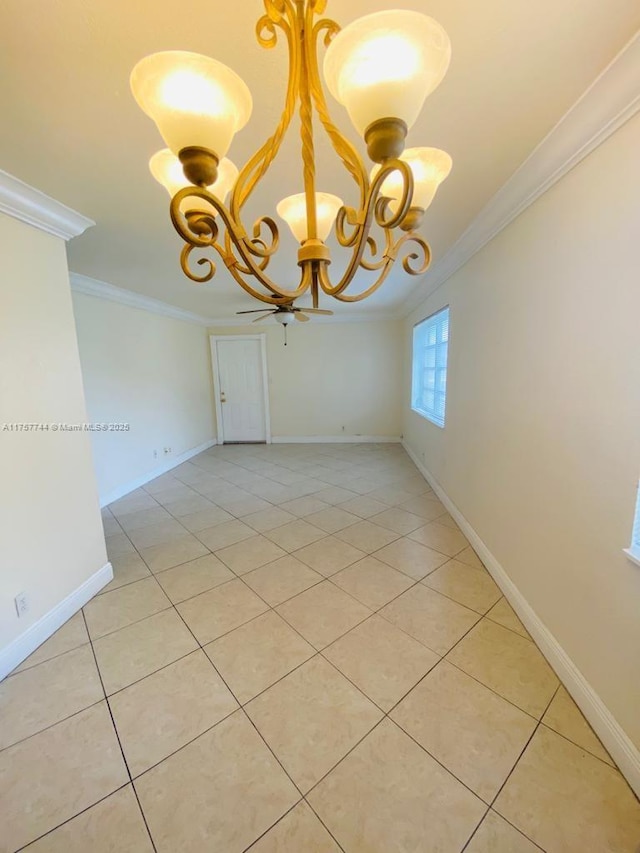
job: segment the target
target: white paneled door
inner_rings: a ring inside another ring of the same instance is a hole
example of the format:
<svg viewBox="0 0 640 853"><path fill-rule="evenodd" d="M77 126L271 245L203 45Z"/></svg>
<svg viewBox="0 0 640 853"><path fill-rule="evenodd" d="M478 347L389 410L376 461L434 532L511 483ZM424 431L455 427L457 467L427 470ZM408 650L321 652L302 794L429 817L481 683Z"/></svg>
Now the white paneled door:
<svg viewBox="0 0 640 853"><path fill-rule="evenodd" d="M212 350L218 398L217 405L220 440L226 442L264 442L269 439L266 385L266 369L264 340L261 336L233 337L212 337Z"/></svg>

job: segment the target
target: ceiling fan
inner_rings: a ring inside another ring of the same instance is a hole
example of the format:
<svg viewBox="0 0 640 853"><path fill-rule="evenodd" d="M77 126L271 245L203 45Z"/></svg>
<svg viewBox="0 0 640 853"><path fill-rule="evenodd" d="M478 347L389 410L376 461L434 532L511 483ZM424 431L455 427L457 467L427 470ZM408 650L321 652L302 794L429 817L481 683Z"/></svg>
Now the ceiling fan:
<svg viewBox="0 0 640 853"><path fill-rule="evenodd" d="M306 314L333 315L333 311L313 308L299 308L290 304L279 306L273 309L258 309L235 312L238 314L247 314L258 313L264 315L254 319L252 322L260 322L273 315L278 322L285 327L293 321L294 319L301 322L307 322L311 318Z"/></svg>

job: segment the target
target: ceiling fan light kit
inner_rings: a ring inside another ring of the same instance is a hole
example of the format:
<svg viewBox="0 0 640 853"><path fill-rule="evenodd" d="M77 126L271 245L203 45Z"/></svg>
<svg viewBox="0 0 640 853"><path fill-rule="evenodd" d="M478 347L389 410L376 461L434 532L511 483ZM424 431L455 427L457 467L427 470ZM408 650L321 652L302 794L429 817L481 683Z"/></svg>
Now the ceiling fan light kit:
<svg viewBox="0 0 640 853"><path fill-rule="evenodd" d="M313 308L301 308L290 304L286 304L273 309L261 309L242 311L236 312L239 314L252 314L257 313L262 315L251 321L255 323L261 322L273 316L279 324L283 326L284 336L284 346L287 346L287 326L294 320L301 322L308 322L310 318L307 314L324 315L332 315L333 311Z"/></svg>
<svg viewBox="0 0 640 853"><path fill-rule="evenodd" d="M421 275L429 266L431 255L428 244L416 231L440 184L452 169L449 155L435 148L405 148L405 140L426 99L442 80L450 63L450 42L444 29L434 19L415 11L393 10L364 16L343 28L323 15L328 0L264 0L265 12L255 27L259 44L265 48L275 48L279 34L284 35L290 58L284 109L275 131L239 171L226 156L236 132L248 122L253 107L250 91L236 72L214 59L185 51L166 51L143 58L131 73L131 87L138 104L155 122L167 147L151 158L150 171L171 195L170 217L184 244L180 257L183 273L197 283L209 281L217 272L211 257L198 258L199 273L192 266L192 251L213 249L234 279L251 296L276 308L276 319L285 326L298 314L293 302L309 291L316 310L321 292L342 302L360 302L380 287L399 258L407 275ZM276 157L297 107L300 116L302 193L284 198L275 208L300 244L298 254L299 284L288 290L270 277L268 267L280 245L278 224L270 215L260 216L248 233L242 221L242 209ZM313 110L356 188L359 202L353 207L334 195L316 191ZM319 73L318 42L325 44L324 78L331 95L345 107L375 166L369 172L356 148L332 122ZM336 282L329 277L330 251L326 241L333 228L339 244L351 252L346 268ZM361 270L376 279L357 292L347 292ZM370 232L375 223L384 233L380 246Z"/></svg>

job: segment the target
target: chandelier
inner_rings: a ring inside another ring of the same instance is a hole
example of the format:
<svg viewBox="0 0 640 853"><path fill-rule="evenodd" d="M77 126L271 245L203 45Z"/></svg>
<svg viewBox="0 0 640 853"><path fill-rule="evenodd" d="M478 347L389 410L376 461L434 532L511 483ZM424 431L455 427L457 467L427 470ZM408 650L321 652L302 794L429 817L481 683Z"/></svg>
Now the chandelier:
<svg viewBox="0 0 640 853"><path fill-rule="evenodd" d="M131 87L137 103L155 122L167 146L150 159L151 174L170 192L170 219L184 243L179 262L185 275L199 284L215 276L216 264L208 256L197 259L200 273L193 268L192 250L215 250L235 281L253 298L285 309L309 290L315 309L321 292L342 302L358 302L380 288L398 259L407 275L421 275L428 268L431 256L427 242L416 233L439 185L452 169L449 154L436 148L405 148L405 140L426 99L443 79L450 61L450 41L439 23L420 12L395 10L366 15L341 30L336 22L322 17L328 0L264 0L265 12L256 25L257 40L263 48L275 48L279 32L285 36L289 55L288 81L283 111L277 128L240 171L226 156L235 133L248 122L253 103L247 86L233 70L211 58L190 52L170 51L153 54L139 61L131 75ZM269 276L269 264L279 248L279 226L270 215L260 217L248 233L242 220L242 209L276 157L297 108L300 118L302 193L284 198L275 208L298 242L299 285L288 290ZM358 205L348 205L336 196L316 190L313 110L356 188ZM344 106L358 133L363 137L373 168L369 171L355 146L338 130L330 115L319 73L318 43L326 45L323 70L328 91ZM332 255L326 241L334 227L337 242L349 252L345 271L335 282L328 273ZM346 291L366 273L375 280L356 293ZM382 230L384 241L379 243L371 234L374 223Z"/></svg>

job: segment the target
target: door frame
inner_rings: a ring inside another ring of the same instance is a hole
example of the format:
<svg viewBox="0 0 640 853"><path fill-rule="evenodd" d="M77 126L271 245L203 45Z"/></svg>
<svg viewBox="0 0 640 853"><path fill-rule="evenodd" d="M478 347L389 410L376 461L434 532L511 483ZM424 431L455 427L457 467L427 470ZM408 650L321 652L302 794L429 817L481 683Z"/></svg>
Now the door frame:
<svg viewBox="0 0 640 853"><path fill-rule="evenodd" d="M265 430L266 444L272 444L268 380L266 341L266 332L252 335L209 335L214 383L214 394L217 429L217 444L224 444L224 427L222 415L222 405L220 399L220 382L217 346L218 341L247 340L259 341L261 355L264 401Z"/></svg>

